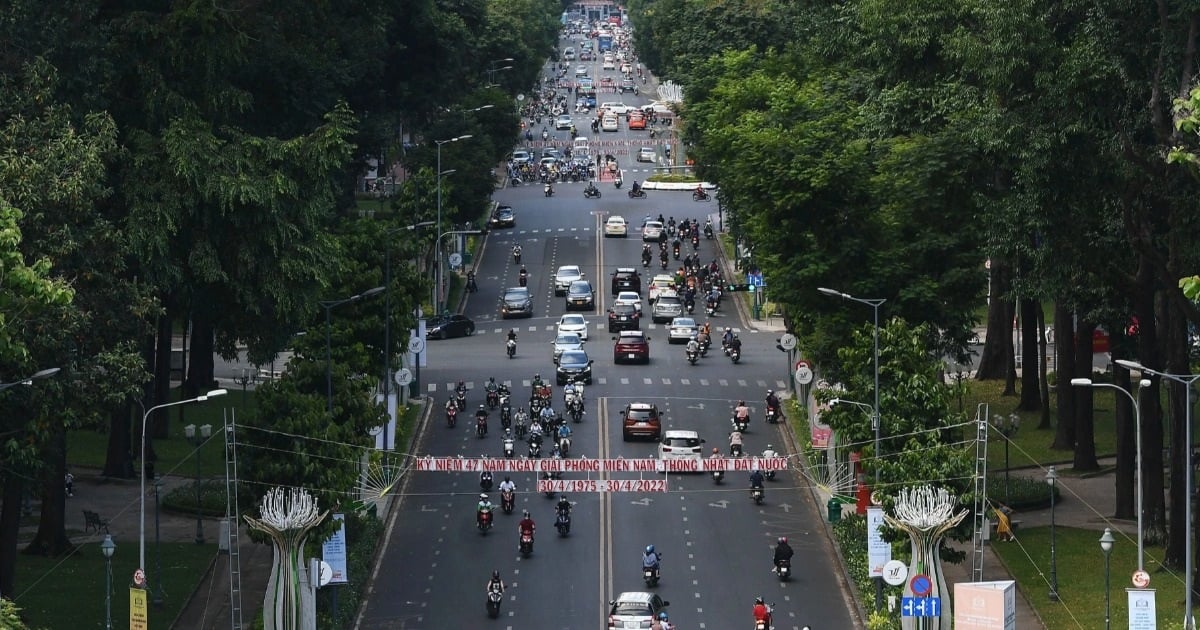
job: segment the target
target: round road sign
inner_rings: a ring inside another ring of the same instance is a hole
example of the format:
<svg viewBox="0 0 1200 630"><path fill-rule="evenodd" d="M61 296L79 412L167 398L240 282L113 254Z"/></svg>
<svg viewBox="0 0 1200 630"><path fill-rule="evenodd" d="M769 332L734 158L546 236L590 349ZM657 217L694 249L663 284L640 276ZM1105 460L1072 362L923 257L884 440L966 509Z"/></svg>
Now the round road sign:
<svg viewBox="0 0 1200 630"><path fill-rule="evenodd" d="M792 334L786 333L781 336L779 343L782 348L789 351L795 348L797 344L797 338Z"/></svg>
<svg viewBox="0 0 1200 630"><path fill-rule="evenodd" d="M133 580L134 584L140 588L144 588L146 585L146 578L143 569L139 568L135 570L133 576Z"/></svg>
<svg viewBox="0 0 1200 630"><path fill-rule="evenodd" d="M449 258L448 258L450 266L455 268L461 266L462 262L462 256L459 252L455 252L450 254Z"/></svg>
<svg viewBox="0 0 1200 630"><path fill-rule="evenodd" d="M1146 588L1150 582L1150 575L1146 571L1138 569L1132 574L1132 584L1137 588Z"/></svg>
<svg viewBox="0 0 1200 630"><path fill-rule="evenodd" d="M932 581L926 574L917 574L910 580L910 587L914 595L918 597L927 597L932 590Z"/></svg>
<svg viewBox="0 0 1200 630"><path fill-rule="evenodd" d="M425 347L425 341L419 337L411 337L408 343L408 349L410 353L418 354L424 351Z"/></svg>
<svg viewBox="0 0 1200 630"><path fill-rule="evenodd" d="M901 560L890 560L883 566L883 579L888 585L897 586L903 584L907 577L908 573L907 567Z"/></svg>
<svg viewBox="0 0 1200 630"><path fill-rule="evenodd" d="M809 364L805 361L801 361L796 363L796 368L794 377L797 384L802 385L807 385L813 382L814 378L814 374Z"/></svg>
<svg viewBox="0 0 1200 630"><path fill-rule="evenodd" d="M411 371L407 369L399 369L394 375L394 379L397 385L402 386L400 387L407 386L413 381L413 375Z"/></svg>
<svg viewBox="0 0 1200 630"><path fill-rule="evenodd" d="M327 562L322 560L319 564L318 586L321 587L328 585L331 581L333 577L333 571L331 565Z"/></svg>

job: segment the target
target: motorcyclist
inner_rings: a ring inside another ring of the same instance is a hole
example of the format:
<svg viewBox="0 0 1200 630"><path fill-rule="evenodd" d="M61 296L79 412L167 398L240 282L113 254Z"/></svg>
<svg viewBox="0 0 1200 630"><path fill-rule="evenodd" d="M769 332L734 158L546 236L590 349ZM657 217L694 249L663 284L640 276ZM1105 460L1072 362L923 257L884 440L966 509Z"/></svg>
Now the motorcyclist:
<svg viewBox="0 0 1200 630"><path fill-rule="evenodd" d="M727 347L734 338L734 334L731 327L726 327L724 333L723 332L722 345L723 347Z"/></svg>
<svg viewBox="0 0 1200 630"><path fill-rule="evenodd" d="M493 472L485 470L480 473L480 484L481 488L485 489L490 489L493 483Z"/></svg>
<svg viewBox="0 0 1200 630"><path fill-rule="evenodd" d="M457 405L455 397L452 394L446 402L446 410L447 414L451 414L457 412Z"/></svg>
<svg viewBox="0 0 1200 630"><path fill-rule="evenodd" d="M523 264L519 271L519 276L520 280L527 281L528 273L526 268Z"/></svg>
<svg viewBox="0 0 1200 630"><path fill-rule="evenodd" d="M788 542L786 537L780 537L777 542L778 543L774 551L774 555L773 562L777 572L781 562L790 561L794 553Z"/></svg>
<svg viewBox="0 0 1200 630"><path fill-rule="evenodd" d="M485 392L489 393L498 391L498 386L495 381L494 377L489 377L488 381L485 384Z"/></svg>
<svg viewBox="0 0 1200 630"><path fill-rule="evenodd" d="M547 405L540 411L540 418L543 424L548 428L552 427L555 422L557 415L552 406Z"/></svg>
<svg viewBox="0 0 1200 630"><path fill-rule="evenodd" d="M675 627L669 622L667 613L664 611L659 613L658 617L651 623L651 630L671 630Z"/></svg>
<svg viewBox="0 0 1200 630"><path fill-rule="evenodd" d="M490 511L493 507L486 493L481 493L477 506L477 516L486 510L486 511Z"/></svg>
<svg viewBox="0 0 1200 630"><path fill-rule="evenodd" d="M729 435L730 454L731 456L735 454L735 452L741 452L743 444L741 432L734 430Z"/></svg>
<svg viewBox="0 0 1200 630"><path fill-rule="evenodd" d="M654 545L651 544L646 547L643 556L643 570L648 568L658 572L660 568L660 555L656 553Z"/></svg>
<svg viewBox="0 0 1200 630"><path fill-rule="evenodd" d="M539 374L535 374L531 382L532 387L535 391L539 389L545 385L545 383Z"/></svg>
<svg viewBox="0 0 1200 630"><path fill-rule="evenodd" d="M707 336L711 336L711 322L706 321L703 325L701 329L701 333Z"/></svg>
<svg viewBox="0 0 1200 630"><path fill-rule="evenodd" d="M515 329L510 329L507 334L507 340L513 342L517 341L517 334Z"/></svg>
<svg viewBox="0 0 1200 630"><path fill-rule="evenodd" d="M769 409L773 409L780 410L780 401L776 394L775 394L774 390L768 390L765 402Z"/></svg>
<svg viewBox="0 0 1200 630"><path fill-rule="evenodd" d="M738 422L744 422L748 423L750 418L750 411L744 400L739 400L737 405L735 408L735 417Z"/></svg>
<svg viewBox="0 0 1200 630"><path fill-rule="evenodd" d="M519 538L527 535L532 539L536 530L536 526L534 522L531 518L528 510L524 510L522 519L518 524ZM518 544L518 550L521 548Z"/></svg>
<svg viewBox="0 0 1200 630"><path fill-rule="evenodd" d="M497 570L493 570L491 579L486 583L485 590L489 596L493 591L497 591L503 594L505 590L505 585L500 576L500 572Z"/></svg>
<svg viewBox="0 0 1200 630"><path fill-rule="evenodd" d="M736 352L740 354L741 345L741 341L739 337L735 334L729 343L729 348L731 353Z"/></svg>
<svg viewBox="0 0 1200 630"><path fill-rule="evenodd" d="M502 492L510 491L511 492L515 492L515 483L511 481L510 476L505 476L504 480L499 484L498 489Z"/></svg>
<svg viewBox="0 0 1200 630"><path fill-rule="evenodd" d="M757 469L753 469L750 475L750 486L751 490L764 488L765 477L761 471Z"/></svg>
<svg viewBox="0 0 1200 630"><path fill-rule="evenodd" d="M520 259L522 252L522 248L520 244L515 244L512 248L512 254L516 260Z"/></svg>
<svg viewBox="0 0 1200 630"><path fill-rule="evenodd" d="M768 459L778 457L777 452L773 450L773 446L769 443L764 451L763 450L762 456L764 459Z"/></svg>
<svg viewBox="0 0 1200 630"><path fill-rule="evenodd" d="M702 184L698 184L695 190L697 196L702 199L708 196Z"/></svg>
<svg viewBox="0 0 1200 630"><path fill-rule="evenodd" d="M568 500L565 494L560 496L560 498L556 506L556 515L562 515L564 514L569 516L571 509L571 504Z"/></svg>
<svg viewBox="0 0 1200 630"><path fill-rule="evenodd" d="M517 411L514 416L514 422L518 425L526 425L528 422L528 415L524 408L520 407Z"/></svg>
<svg viewBox="0 0 1200 630"><path fill-rule="evenodd" d="M771 613L770 609L765 603L761 596L756 598L754 607L753 608L753 615L756 623L763 622L766 627L770 629L771 623Z"/></svg>
<svg viewBox="0 0 1200 630"><path fill-rule="evenodd" d="M690 355L698 353L700 345L697 338L697 335L693 335L688 342L686 348L686 352Z"/></svg>
<svg viewBox="0 0 1200 630"><path fill-rule="evenodd" d="M631 193L635 195L639 194L641 191L641 186L639 181L635 180L632 185L631 189Z"/></svg>
<svg viewBox="0 0 1200 630"><path fill-rule="evenodd" d="M475 416L477 425L482 425L485 435L487 431L487 424L488 412L484 405L480 404L475 414Z"/></svg>

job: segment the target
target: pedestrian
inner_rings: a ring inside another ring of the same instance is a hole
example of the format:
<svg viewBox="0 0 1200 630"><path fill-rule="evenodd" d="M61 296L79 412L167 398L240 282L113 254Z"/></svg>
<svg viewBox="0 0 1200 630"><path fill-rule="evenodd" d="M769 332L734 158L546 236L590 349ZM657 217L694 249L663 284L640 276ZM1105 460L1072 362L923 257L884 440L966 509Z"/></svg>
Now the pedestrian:
<svg viewBox="0 0 1200 630"><path fill-rule="evenodd" d="M73 481L74 479L73 474L68 471L65 475L64 482L65 490L68 497L73 497Z"/></svg>
<svg viewBox="0 0 1200 630"><path fill-rule="evenodd" d="M1000 502L993 510L997 523L996 528L998 541L1012 542L1015 538L1011 528L1011 524L1010 515L1013 511L1010 507Z"/></svg>

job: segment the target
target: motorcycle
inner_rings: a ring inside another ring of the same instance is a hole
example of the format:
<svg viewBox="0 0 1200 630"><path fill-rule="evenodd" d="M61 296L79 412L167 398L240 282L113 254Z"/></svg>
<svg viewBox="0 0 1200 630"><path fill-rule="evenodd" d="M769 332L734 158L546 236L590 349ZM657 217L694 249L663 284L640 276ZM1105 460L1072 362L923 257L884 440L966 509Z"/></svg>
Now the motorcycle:
<svg viewBox="0 0 1200 630"><path fill-rule="evenodd" d="M557 445L560 453L562 457L567 457L570 451L571 443L570 439L566 437L562 437L558 439Z"/></svg>
<svg viewBox="0 0 1200 630"><path fill-rule="evenodd" d="M498 407L499 403L499 395L498 391L494 390L489 390L486 394L486 403L490 409L494 410Z"/></svg>
<svg viewBox="0 0 1200 630"><path fill-rule="evenodd" d="M481 533L485 536L492 526L492 514L491 510L487 508L483 508L478 511L477 516L477 526Z"/></svg>
<svg viewBox="0 0 1200 630"><path fill-rule="evenodd" d="M694 251L698 251L699 245L699 239L697 235L693 235L691 239L691 241Z"/></svg>
<svg viewBox="0 0 1200 630"><path fill-rule="evenodd" d="M714 237L714 231L711 222L704 227L704 232L706 240L712 240Z"/></svg>
<svg viewBox="0 0 1200 630"><path fill-rule="evenodd" d="M456 389L456 404L458 409L461 410L465 409L466 403L466 395L467 391L465 387L461 386Z"/></svg>
<svg viewBox="0 0 1200 630"><path fill-rule="evenodd" d="M780 581L787 581L790 577L790 569L791 563L790 559L781 559L775 569Z"/></svg>
<svg viewBox="0 0 1200 630"><path fill-rule="evenodd" d="M653 587L657 585L660 579L660 568L656 566L657 567L643 567L643 578L644 582L647 587Z"/></svg>
<svg viewBox="0 0 1200 630"><path fill-rule="evenodd" d="M692 365L696 365L697 361L698 361L699 355L698 351L692 351L688 350L690 351L686 351L687 361Z"/></svg>
<svg viewBox="0 0 1200 630"><path fill-rule="evenodd" d="M706 202L711 200L711 196L705 192L696 190L698 191L693 191L692 197L694 201L702 201Z"/></svg>
<svg viewBox="0 0 1200 630"><path fill-rule="evenodd" d="M511 359L515 357L516 352L517 344L515 340L508 340L506 344L506 350L508 358Z"/></svg>
<svg viewBox="0 0 1200 630"><path fill-rule="evenodd" d="M708 300L706 303L706 307L705 312L707 316L711 316L715 315L717 308L716 302L713 300Z"/></svg>
<svg viewBox="0 0 1200 630"><path fill-rule="evenodd" d="M522 414L522 416L517 418L514 428L515 435L517 439L524 439L528 431L527 425Z"/></svg>
<svg viewBox="0 0 1200 630"><path fill-rule="evenodd" d="M541 452L541 444L540 439L536 441L530 441L529 448L529 458L534 459L540 458Z"/></svg>
<svg viewBox="0 0 1200 630"><path fill-rule="evenodd" d="M560 512L556 520L555 526L558 531L560 536L566 536L569 534L571 523L570 515L564 512Z"/></svg>
<svg viewBox="0 0 1200 630"><path fill-rule="evenodd" d="M751 488L751 497L756 505L762 505L764 498L764 488Z"/></svg>
<svg viewBox="0 0 1200 630"><path fill-rule="evenodd" d="M543 141L547 141L549 137L549 134L547 130L543 130L541 136Z"/></svg>
<svg viewBox="0 0 1200 630"><path fill-rule="evenodd" d="M502 594L499 589L490 589L486 605L488 617L494 619L499 617L502 598Z"/></svg>
<svg viewBox="0 0 1200 630"><path fill-rule="evenodd" d="M503 453L505 458L512 459L515 454L515 440L510 436L506 436L503 441Z"/></svg>
<svg viewBox="0 0 1200 630"><path fill-rule="evenodd" d="M477 417L476 428L477 437L482 438L486 437L487 431L487 422L486 418L482 417Z"/></svg>
<svg viewBox="0 0 1200 630"><path fill-rule="evenodd" d="M690 299L685 302L685 308L689 316L694 313L695 304L695 300Z"/></svg>
<svg viewBox="0 0 1200 630"><path fill-rule="evenodd" d="M702 357L706 356L708 352L712 342L708 339L704 339L706 340L700 342L700 354Z"/></svg>
<svg viewBox="0 0 1200 630"><path fill-rule="evenodd" d="M505 490L501 492L501 507L505 514L512 514L515 507L515 492L510 490Z"/></svg>
<svg viewBox="0 0 1200 630"><path fill-rule="evenodd" d="M447 426L450 428L454 428L456 425L457 407L452 406L447 408Z"/></svg>
<svg viewBox="0 0 1200 630"><path fill-rule="evenodd" d="M673 247L673 255L675 260L680 260L680 246L677 242Z"/></svg>
<svg viewBox="0 0 1200 630"><path fill-rule="evenodd" d="M520 265L521 261L522 251L520 246L515 246L512 250L513 260L514 258L514 264Z"/></svg>
<svg viewBox="0 0 1200 630"><path fill-rule="evenodd" d="M508 431L511 427L511 407L508 395L501 395L501 402L500 404L502 429Z"/></svg>
<svg viewBox="0 0 1200 630"><path fill-rule="evenodd" d="M652 259L652 256L648 250L643 252L642 259L643 267L648 268Z"/></svg>
<svg viewBox="0 0 1200 630"><path fill-rule="evenodd" d="M558 479L558 473L550 472L546 472L542 474L542 479L546 481L553 481ZM546 498L553 498L556 496L556 492L552 489L549 489L544 492Z"/></svg>
<svg viewBox="0 0 1200 630"><path fill-rule="evenodd" d="M467 272L466 281L466 291L472 293L477 292L478 288L476 281L474 271Z"/></svg>
<svg viewBox="0 0 1200 630"><path fill-rule="evenodd" d="M592 184L588 184L590 185L583 190L585 198L601 198L601 191L596 187Z"/></svg>
<svg viewBox="0 0 1200 630"><path fill-rule="evenodd" d="M735 416L731 418L731 424L735 430L741 433L746 433L748 426L748 418L739 418Z"/></svg>
<svg viewBox="0 0 1200 630"><path fill-rule="evenodd" d="M660 258L661 266L662 269L665 270L667 269L669 265L669 261L667 257L665 255Z"/></svg>
<svg viewBox="0 0 1200 630"><path fill-rule="evenodd" d="M772 630L773 616L773 605L767 605L768 613L767 620L755 620L755 630Z"/></svg>
<svg viewBox="0 0 1200 630"><path fill-rule="evenodd" d="M544 186L544 197L552 197L554 193L554 190L552 185L547 182Z"/></svg>
<svg viewBox="0 0 1200 630"><path fill-rule="evenodd" d="M773 407L768 407L766 411L766 416L765 418L767 423L774 424L778 423L779 419L779 412L777 408Z"/></svg>
<svg viewBox="0 0 1200 630"><path fill-rule="evenodd" d="M730 457L741 457L743 453L743 449L741 444L730 444Z"/></svg>
<svg viewBox="0 0 1200 630"><path fill-rule="evenodd" d="M740 350L736 348L732 348L728 353L728 355L733 364L737 364L740 360Z"/></svg>
<svg viewBox="0 0 1200 630"><path fill-rule="evenodd" d="M522 533L520 536L520 541L519 545L520 551L523 557L529 557L533 550L533 536L527 533Z"/></svg>
<svg viewBox="0 0 1200 630"><path fill-rule="evenodd" d="M527 287L527 273L523 273L519 275L519 287Z"/></svg>
<svg viewBox="0 0 1200 630"><path fill-rule="evenodd" d="M629 198L646 198L647 194L644 189L639 189L635 190L631 189L628 193Z"/></svg>
<svg viewBox="0 0 1200 630"><path fill-rule="evenodd" d="M490 491L493 485L493 477L491 471L484 471L480 477L480 487L482 491L486 492Z"/></svg>
<svg viewBox="0 0 1200 630"><path fill-rule="evenodd" d="M623 180L619 177L614 180L614 187L619 190L622 186L623 182Z"/></svg>

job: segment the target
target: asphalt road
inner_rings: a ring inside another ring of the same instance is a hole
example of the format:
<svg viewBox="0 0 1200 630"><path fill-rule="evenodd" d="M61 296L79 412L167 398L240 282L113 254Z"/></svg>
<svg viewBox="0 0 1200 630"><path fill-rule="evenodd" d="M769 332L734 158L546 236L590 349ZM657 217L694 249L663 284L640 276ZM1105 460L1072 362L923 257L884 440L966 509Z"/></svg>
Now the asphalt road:
<svg viewBox="0 0 1200 630"><path fill-rule="evenodd" d="M479 492L477 476L469 473L417 473L410 477L384 552L380 574L362 619L364 628L605 628L608 601L622 591L641 591L640 558L644 545L653 544L664 554L662 582L653 590L672 603L668 609L678 628L749 628L754 597L760 595L777 605L776 628L847 628L853 626L841 580L802 477L785 474L768 484L766 504L757 507L748 499L748 479L730 473L719 487L707 475L671 475L668 493L570 494L575 505L571 535L560 538L553 528L553 500L535 492L533 474L512 475L519 491L515 514L496 513L496 527L485 537L475 527L474 508ZM734 366L716 350L694 367L686 363L682 345L667 345L665 326L642 323L651 339L651 364L615 366L603 313L611 298L608 279L617 266L640 266L640 238L602 238L601 225L614 212L639 225L645 214L698 218L717 211L714 203L695 203L687 192L650 192L647 199L634 200L606 185L602 200L584 199L581 184L558 184L555 197L544 198L540 184L500 190L494 197L517 210L517 227L490 233L477 272L480 290L469 298L465 313L478 324L474 337L429 342L420 390L434 397L436 410L419 446L420 454L472 457L502 455L498 418L493 418L489 437L477 439L467 418L454 429L447 428L441 410L455 381L467 381L469 406L483 403L483 384L489 376L511 384L517 404L527 399L532 375L553 376L551 344L555 322L564 311L563 298L553 296L552 275L560 264L580 264L597 291L597 308L588 315L595 382L587 390L587 416L575 428L572 457L654 457L655 443L622 441L618 412L629 401L655 402L665 413L665 428L697 429L710 447L726 448L730 408L742 397L754 408L755 421L745 439L748 452L761 452L769 442L782 451L783 442L777 428L762 423L762 401L767 388L783 389L775 339L746 330L729 305L713 319L715 329L728 325L742 332L744 360ZM500 321L497 302L502 288L518 284L510 249L520 242L536 304L533 318ZM779 535L788 536L796 551L795 580L781 584L770 571L772 546ZM493 569L500 570L509 587L499 620L485 618L484 587ZM522 509L528 509L539 526L533 555L523 560L517 552L517 523ZM602 136L637 149L647 134L623 130ZM516 359L505 358L504 331L516 328L520 339ZM703 258L715 257L715 242L702 241ZM628 95L621 100L629 104L649 100ZM587 119L576 120L579 130L589 129ZM556 405L562 405L560 388L554 387Z"/></svg>

